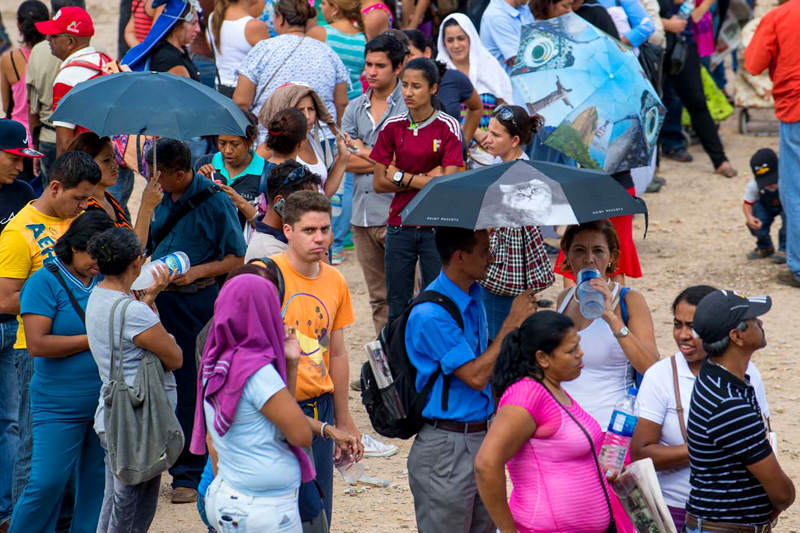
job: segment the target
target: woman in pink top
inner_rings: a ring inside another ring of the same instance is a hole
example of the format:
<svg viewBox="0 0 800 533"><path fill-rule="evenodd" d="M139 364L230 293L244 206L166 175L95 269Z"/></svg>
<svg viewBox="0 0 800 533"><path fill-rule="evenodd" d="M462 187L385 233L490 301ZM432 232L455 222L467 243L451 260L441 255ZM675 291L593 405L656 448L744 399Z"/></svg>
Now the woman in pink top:
<svg viewBox="0 0 800 533"><path fill-rule="evenodd" d="M602 441L602 431L597 422L576 403L562 387L560 383L577 378L583 366L578 334L571 319L551 311L542 311L532 315L516 330L506 337L495 365L492 385L495 396L500 398L497 412L475 461L475 471L479 493L499 531L503 533L522 532L599 533L606 531L610 522L610 507L588 436L598 451ZM513 487L511 498L507 503L504 468L507 464Z"/></svg>
<svg viewBox="0 0 800 533"><path fill-rule="evenodd" d="M28 0L21 3L17 10L17 27L22 40L21 47L5 52L0 59L0 96L2 100L6 117L13 119L23 124L27 130L29 146L32 146L29 124L25 77L28 58L34 45L43 40L44 36L35 28L35 23L48 20L49 16L46 5L38 0Z"/></svg>

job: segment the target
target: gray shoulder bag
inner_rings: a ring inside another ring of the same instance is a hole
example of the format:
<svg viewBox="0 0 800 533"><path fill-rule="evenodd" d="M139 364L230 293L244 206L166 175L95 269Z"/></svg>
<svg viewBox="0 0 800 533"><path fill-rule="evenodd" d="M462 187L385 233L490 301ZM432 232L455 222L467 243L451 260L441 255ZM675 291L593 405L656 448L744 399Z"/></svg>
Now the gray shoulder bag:
<svg viewBox="0 0 800 533"><path fill-rule="evenodd" d="M111 309L109 327L109 345L111 354L110 382L104 393L105 410L104 417L109 466L114 476L127 485L136 485L156 477L173 465L183 450L184 436L174 411L168 399L164 386L164 370L161 362L152 352L146 352L139 364L133 388L128 386L124 377L122 344L126 310L134 300L130 298L119 298ZM114 321L116 308L124 301L121 307L121 322L116 349L114 343Z"/></svg>

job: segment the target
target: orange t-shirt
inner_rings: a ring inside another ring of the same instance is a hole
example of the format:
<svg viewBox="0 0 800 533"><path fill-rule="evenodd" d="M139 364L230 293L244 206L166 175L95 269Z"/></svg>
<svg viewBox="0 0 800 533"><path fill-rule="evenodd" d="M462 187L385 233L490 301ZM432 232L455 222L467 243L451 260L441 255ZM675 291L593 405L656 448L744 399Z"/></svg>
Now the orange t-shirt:
<svg viewBox="0 0 800 533"><path fill-rule="evenodd" d="M285 324L296 329L301 351L301 357L298 369L296 396L297 400L304 400L332 392L334 388L330 373L330 346L331 332L341 329L353 323L354 319L350 294L346 281L340 272L328 264L321 262L319 274L313 278L306 277L293 270L284 253L270 256L279 267L284 278L285 290L282 317Z"/></svg>

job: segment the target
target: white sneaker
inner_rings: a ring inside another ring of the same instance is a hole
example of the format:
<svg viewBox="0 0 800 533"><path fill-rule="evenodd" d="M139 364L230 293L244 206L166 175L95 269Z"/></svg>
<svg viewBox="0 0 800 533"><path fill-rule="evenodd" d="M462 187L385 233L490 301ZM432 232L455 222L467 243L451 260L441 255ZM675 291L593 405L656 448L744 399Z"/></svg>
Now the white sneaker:
<svg viewBox="0 0 800 533"><path fill-rule="evenodd" d="M397 453L398 447L392 444L385 444L365 433L364 433L361 440L364 447L364 457L389 457Z"/></svg>

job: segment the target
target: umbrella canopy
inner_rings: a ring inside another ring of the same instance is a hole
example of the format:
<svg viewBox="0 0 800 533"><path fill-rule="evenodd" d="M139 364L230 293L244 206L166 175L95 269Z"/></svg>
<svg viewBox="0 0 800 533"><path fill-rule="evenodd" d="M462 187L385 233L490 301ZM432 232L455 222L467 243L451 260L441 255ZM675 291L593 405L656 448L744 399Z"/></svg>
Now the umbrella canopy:
<svg viewBox="0 0 800 533"><path fill-rule="evenodd" d="M244 114L231 99L212 89L191 79L166 73L148 72L122 72L98 77L78 84L65 95L50 119L77 124L102 136L118 134L144 134L184 140L207 135L229 135L246 136L246 129L250 124Z"/></svg>
<svg viewBox="0 0 800 533"><path fill-rule="evenodd" d="M572 12L560 17L539 21L522 27L520 48L511 75L512 82L526 103L529 112L541 114L548 126L544 143L574 159L583 167L603 170L612 173L649 165L666 110L643 72L633 50L598 29Z"/></svg>
<svg viewBox="0 0 800 533"><path fill-rule="evenodd" d="M477 230L495 227L513 227L575 224L617 216L647 212L644 202L630 196L624 188L612 178L602 172L545 162L518 160L434 179L422 189L401 213L403 225L462 227Z"/></svg>

